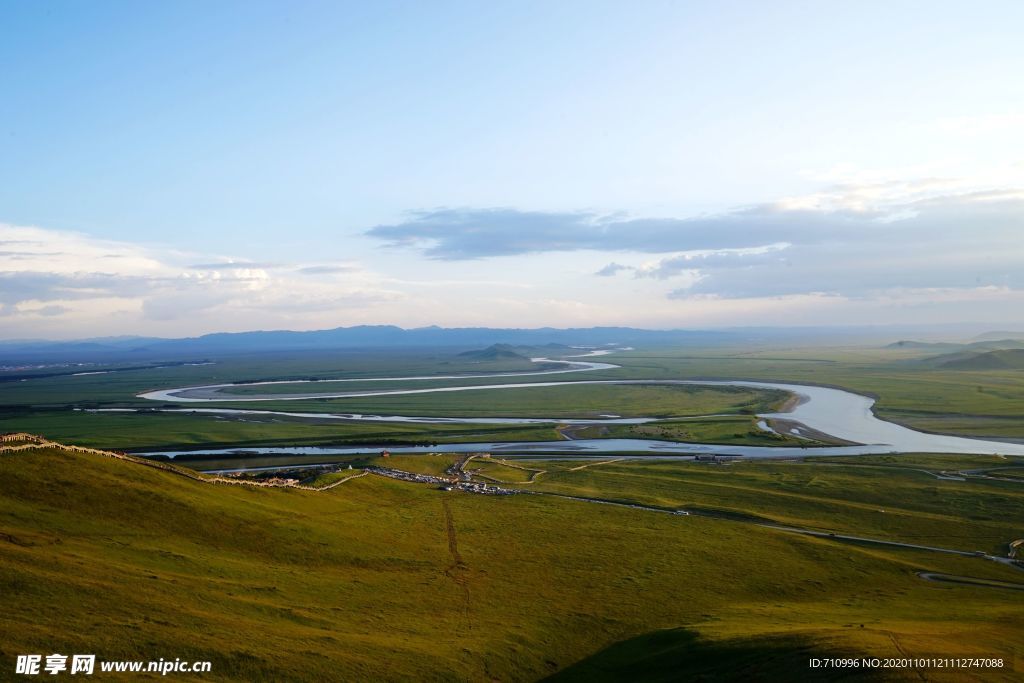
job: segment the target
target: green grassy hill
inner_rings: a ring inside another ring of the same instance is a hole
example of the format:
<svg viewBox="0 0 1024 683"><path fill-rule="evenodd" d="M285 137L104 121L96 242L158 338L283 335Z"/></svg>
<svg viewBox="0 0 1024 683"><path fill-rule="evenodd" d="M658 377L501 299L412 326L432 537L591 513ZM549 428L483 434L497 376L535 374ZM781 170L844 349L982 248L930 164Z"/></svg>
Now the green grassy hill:
<svg viewBox="0 0 1024 683"><path fill-rule="evenodd" d="M955 357L940 363L940 367L948 369L963 370L991 370L1024 369L1024 349L1001 349L981 353L971 354L964 356L959 354Z"/></svg>
<svg viewBox="0 0 1024 683"><path fill-rule="evenodd" d="M529 360L529 357L521 353L517 352L516 347L505 344L494 344L484 349L467 351L457 354L461 357L478 360L499 360L506 359Z"/></svg>
<svg viewBox="0 0 1024 683"><path fill-rule="evenodd" d="M956 349L964 347L964 344L948 342L926 342L910 340L901 340L884 346L887 349L912 349L935 350Z"/></svg>
<svg viewBox="0 0 1024 683"><path fill-rule="evenodd" d="M838 544L825 539L801 538L761 527L538 496L474 496L367 476L325 492L234 487L199 483L174 474L104 457L39 449L0 455L0 588L5 610L0 625L0 666L6 675L18 653L93 652L101 659L181 658L213 661L211 680L265 681L382 680L535 680L580 666L630 672L633 680L658 680L676 664L701 672L713 665L717 678L768 676L801 664L806 653L1010 655L1024 636L1024 616L1012 591L925 582L914 575L921 570L1013 580L1013 571L984 560ZM660 648L636 647L636 638L655 638Z"/></svg>

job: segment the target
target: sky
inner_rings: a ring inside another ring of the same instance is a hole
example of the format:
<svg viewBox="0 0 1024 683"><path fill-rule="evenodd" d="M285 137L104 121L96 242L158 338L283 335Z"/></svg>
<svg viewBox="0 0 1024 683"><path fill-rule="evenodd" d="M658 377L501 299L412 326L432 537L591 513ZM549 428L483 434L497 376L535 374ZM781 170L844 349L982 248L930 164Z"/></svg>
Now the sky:
<svg viewBox="0 0 1024 683"><path fill-rule="evenodd" d="M654 328L698 328L761 325L972 324L1010 328L1024 323L1024 2L603 2L596 0L461 2L96 2L0 0L0 339L134 335L179 336L257 329L317 329L364 324L518 327L620 325Z"/></svg>

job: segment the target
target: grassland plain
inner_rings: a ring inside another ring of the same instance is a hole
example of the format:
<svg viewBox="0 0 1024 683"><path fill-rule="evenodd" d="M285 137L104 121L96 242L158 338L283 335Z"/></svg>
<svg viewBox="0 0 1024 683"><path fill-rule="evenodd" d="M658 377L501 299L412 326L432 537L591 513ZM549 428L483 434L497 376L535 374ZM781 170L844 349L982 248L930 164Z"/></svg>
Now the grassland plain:
<svg viewBox="0 0 1024 683"><path fill-rule="evenodd" d="M914 573L927 571L1019 582L1019 572L983 560L798 537L758 526L694 517L682 517L540 496L489 497L446 492L371 476L353 480L327 492L217 486L113 459L39 449L0 456L0 584L6 608L0 631L4 671L11 671L18 652L94 652L104 659L180 658L213 661L213 680L534 680L558 673L566 680L603 680L629 671L635 680L664 680L667 672L714 673L720 679L831 678L830 672L807 670L807 656L987 655L1004 657L1011 668L996 672L888 671L877 678L917 680L1015 680L1020 674L1024 616L1015 590L924 582ZM556 475L564 489L661 501L692 498L687 479L720 477L720 494L706 493L704 503L752 510L796 521L869 531L869 510L850 500L869 474L822 466L811 480L787 487L816 485L807 503L783 489L758 496L759 483L733 466L700 471L665 462L641 465L642 482L617 462ZM1019 495L967 485L961 503L940 509L909 475L874 477L865 507L884 504L914 519L885 530L899 535L914 529L934 541L963 521L982 543L997 544L1007 522L969 519L992 490L1001 492L985 512L1018 520ZM424 466L441 467L447 458L423 456Z"/></svg>
<svg viewBox="0 0 1024 683"><path fill-rule="evenodd" d="M37 412L0 422L0 431L22 430L41 434L58 441L115 449L144 449L217 445L246 447L253 446L326 445L345 443L369 444L450 442L491 440L510 441L555 440L560 438L552 425L424 425L371 422L354 423L334 421L324 422L255 416L238 419L227 419L213 415L182 413L92 413L68 411Z"/></svg>
<svg viewBox="0 0 1024 683"><path fill-rule="evenodd" d="M1005 555L1009 541L1024 537L1024 489L1017 483L982 480L957 481L938 479L922 465L902 462L898 465L869 466L857 458L821 462L816 459L802 462L744 461L721 466L707 463L627 460L574 471L575 462L561 468L553 466L533 485L536 490L630 501L668 508L703 509L735 513L823 531L866 535L896 541ZM919 462L942 462L942 469L975 466L977 459L958 456L923 456Z"/></svg>
<svg viewBox="0 0 1024 683"><path fill-rule="evenodd" d="M516 487L531 485L540 476L546 473L543 464L528 462L517 462L495 458L477 458L464 465L466 470L472 472L473 476L489 483L494 483Z"/></svg>
<svg viewBox="0 0 1024 683"><path fill-rule="evenodd" d="M875 410L882 418L924 430L968 436L1024 439L1024 370L969 371L937 369L927 364L928 351L852 347L848 348L806 348L747 350L724 354L721 349L699 351L670 349L639 350L615 354L615 362L624 366L620 374L631 377L668 378L749 379L830 385L877 397Z"/></svg>
<svg viewBox="0 0 1024 683"><path fill-rule="evenodd" d="M37 411L28 415L0 422L0 431L26 431L43 435L60 442L70 442L96 447L143 451L164 448L219 446L236 447L363 444L377 445L418 443L431 444L489 441L558 441L564 433L574 438L600 438L606 436L664 439L687 442L760 445L807 445L807 441L784 437L760 430L756 425L757 420L749 416L721 417L660 423L656 426L601 426L556 430L556 425L418 424L324 421L266 416L247 416L240 419L226 419L217 415L182 413L92 413L69 411Z"/></svg>
<svg viewBox="0 0 1024 683"><path fill-rule="evenodd" d="M404 350L392 352L355 352L241 355L196 359L196 364L161 365L156 363L144 368L128 363L69 368L51 376L36 377L32 370L0 372L0 408L10 410L33 408L59 408L71 405L86 407L109 406L153 407L153 402L136 398L136 394L155 389L233 382L251 382L267 380L346 379L387 376L468 375L478 373L533 371L546 368L537 364L506 360L487 362L468 361L449 351L426 351ZM367 384L379 389L381 383Z"/></svg>
<svg viewBox="0 0 1024 683"><path fill-rule="evenodd" d="M527 387L514 390L482 389L463 392L357 397L319 401L322 410L325 403L337 410L349 410L362 413L507 417L563 417L594 418L611 413L627 417L664 417L687 416L724 412L768 412L783 404L787 396L786 392L757 390L739 387L710 387L695 385L622 385L580 384L574 385ZM286 403L270 402L266 404L294 410L301 401ZM317 384L289 385L306 391L319 391ZM378 383L372 389L379 391L392 388Z"/></svg>
<svg viewBox="0 0 1024 683"><path fill-rule="evenodd" d="M757 425L759 419L742 416L721 416L699 420L666 420L655 423L635 425L609 425L606 432L601 435L617 438L642 438L686 442L745 445L778 446L809 446L824 443L810 438L798 438L785 434L763 430ZM590 434L598 435L592 430L580 432L576 438L585 438Z"/></svg>
<svg viewBox="0 0 1024 683"><path fill-rule="evenodd" d="M222 416L188 412L189 405L174 406L180 413L153 412L121 413L76 411L60 405L44 405L8 410L0 420L0 429L38 432L52 439L102 447L141 449L178 446L227 445L318 445L344 443L431 443L435 442L559 440L553 425L458 425L338 422L272 415ZM486 390L459 393L385 397L344 401L305 401L250 404L217 403L212 405L249 409L320 412L347 411L382 414L543 417L548 416L594 418L602 414L680 416L730 413L739 414L738 421L727 425L721 417L664 426L671 431L670 437L682 441L701 441L725 438L724 442L775 445L786 441L757 429L749 413L772 411L786 398L782 392L700 387L582 385L578 386L540 387L514 391ZM146 402L141 409L154 407L153 402Z"/></svg>
<svg viewBox="0 0 1024 683"><path fill-rule="evenodd" d="M213 359L215 365L166 367L95 375L50 377L0 383L0 429L37 431L53 438L116 448L149 448L180 445L320 444L379 440L383 443L481 440L546 440L552 438L551 428L519 427L512 433L499 426L468 430L432 425L396 425L305 424L284 418L169 416L148 413L118 416L75 413L72 408L157 408L160 404L135 397L144 390L224 382L287 379L430 375L523 370L521 361L468 362L449 351L283 355ZM623 367L571 375L345 384L349 388L397 389L468 384L562 380L746 378L835 385L879 397L875 408L881 417L928 431L995 438L1024 439L1024 370L962 371L937 369L926 362L930 351L919 349L846 348L768 349L651 349L619 352L604 358ZM702 413L766 411L778 400L770 394L741 395L696 388L582 385L578 386L327 400L215 403L208 405L290 411L485 416L591 416L603 414L685 416ZM704 442L765 444L767 437L753 429L730 429L720 421L703 425L674 426L667 438ZM652 429L612 427L596 436L646 435ZM310 384L275 386L274 391L309 390ZM255 391L255 387L240 385L238 391Z"/></svg>
<svg viewBox="0 0 1024 683"><path fill-rule="evenodd" d="M441 375L538 370L537 364L516 360L476 361L463 358L446 349L429 350L403 349L392 351L274 352L196 357L189 363L176 362L136 364L130 361L42 371L27 369L0 372L0 378L6 386L16 389L18 402L42 403L81 388L83 394L103 397L122 398L150 389L171 386L188 386L221 382L279 380L357 378L386 376ZM105 394L102 388L109 388L111 392Z"/></svg>

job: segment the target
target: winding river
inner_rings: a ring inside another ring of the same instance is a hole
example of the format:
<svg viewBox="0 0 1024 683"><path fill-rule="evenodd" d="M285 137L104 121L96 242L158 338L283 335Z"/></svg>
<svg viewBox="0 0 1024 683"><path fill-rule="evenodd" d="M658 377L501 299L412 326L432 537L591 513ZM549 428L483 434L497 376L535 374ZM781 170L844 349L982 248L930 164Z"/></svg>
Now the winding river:
<svg viewBox="0 0 1024 683"><path fill-rule="evenodd" d="M234 396L223 391L228 388L277 384L412 381L546 375L620 368L610 363L534 358L535 362L566 364L564 369L482 375L419 376L303 381L279 381L239 384L219 384L145 392L139 397L158 401L196 404L214 401L248 402L360 397L501 389L506 390L585 384L618 384L731 386L783 390L802 399L787 412L759 415L764 419L783 419L800 423L808 428L859 445L824 447L727 446L638 439L599 439L540 442L461 443L438 446L387 447L395 453L492 451L507 454L559 454L583 456L613 453L638 453L676 457L713 453L762 458L780 458L918 452L970 454L1024 455L1024 444L924 433L880 419L871 411L875 399L835 388L797 384L753 381L627 380L562 381L473 385L372 391L320 392ZM623 418L611 415L597 419L549 417L511 418L391 416L350 413L334 414L191 407L164 411L234 415L270 415L327 420L453 424L641 424L658 418ZM373 452L380 447L364 446L360 447L314 447L218 449L187 451L194 454L270 453L304 455L314 454L339 455ZM604 355L610 352L602 350L580 356ZM180 452L163 450L159 454L173 456Z"/></svg>
<svg viewBox="0 0 1024 683"><path fill-rule="evenodd" d="M371 396L425 393L520 386L534 386L533 384L517 385L507 384L436 388L412 390L387 390L368 392L306 392L290 394L235 395L223 393L225 389L259 386L312 383L318 385L340 383L457 380L488 378L553 375L600 370L616 369L622 366L608 363L581 361L557 360L538 357L529 359L534 363L561 364L567 366L563 369L465 375L443 375L307 380L280 380L242 383L225 383L146 392L138 395L139 398L162 401L187 403L215 401L249 402L345 398L357 396ZM599 356L609 354L610 350L596 350L575 357ZM558 385L566 382L553 382L546 386Z"/></svg>

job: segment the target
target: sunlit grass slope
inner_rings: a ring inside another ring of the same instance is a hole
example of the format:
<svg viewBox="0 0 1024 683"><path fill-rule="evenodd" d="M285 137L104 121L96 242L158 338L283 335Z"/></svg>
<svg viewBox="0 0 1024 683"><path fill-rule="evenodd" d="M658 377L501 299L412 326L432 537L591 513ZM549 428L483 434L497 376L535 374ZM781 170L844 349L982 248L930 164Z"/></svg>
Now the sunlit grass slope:
<svg viewBox="0 0 1024 683"><path fill-rule="evenodd" d="M921 350L911 353L878 348L800 348L746 349L742 351L661 349L641 350L616 354L614 361L624 367L617 372L618 377L747 379L833 385L877 397L876 411L882 418L927 431L975 436L1024 438L1024 371L1017 369L989 370L955 370L931 367L924 360L935 353Z"/></svg>
<svg viewBox="0 0 1024 683"><path fill-rule="evenodd" d="M655 462L621 461L573 471L551 467L535 486L540 490L584 496L601 496L672 508L699 508L752 515L781 523L904 542L973 551L977 550L1004 555L1008 541L1024 537L1024 487L1014 482L984 481L954 481L938 479L928 471L975 465L983 456L922 456L912 455L887 457L893 464L873 465L858 458L836 458L829 462L814 460L798 463L763 461L747 461L721 465L690 462ZM931 469L919 469L924 461Z"/></svg>
<svg viewBox="0 0 1024 683"><path fill-rule="evenodd" d="M113 459L39 450L0 456L0 585L5 619L0 620L0 661L8 672L17 653L94 652L102 658L212 660L215 680L537 680L623 641L666 629L683 629L697 640L679 651L680 661L753 639L766 648L763 663L720 657L720 675L778 671L778 656L797 663L802 652L895 654L1008 654L1024 637L1024 622L1018 597L1005 590L933 584L915 577L917 569L969 575L982 560L836 544L746 525L535 496L491 497L446 492L371 476L355 479L327 492L254 489L205 484Z"/></svg>

